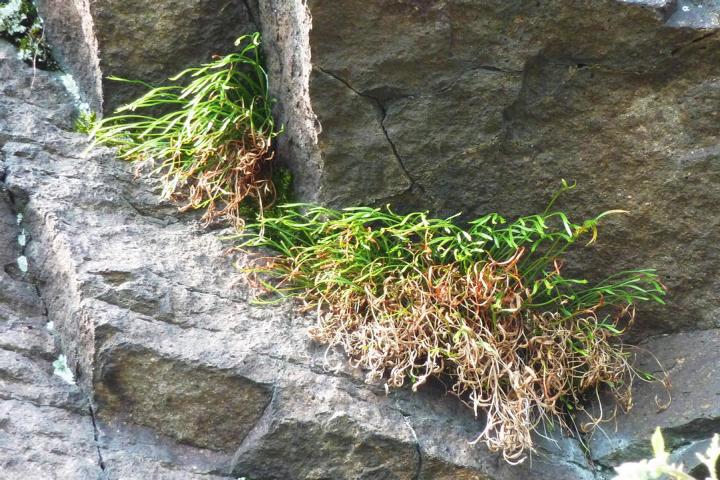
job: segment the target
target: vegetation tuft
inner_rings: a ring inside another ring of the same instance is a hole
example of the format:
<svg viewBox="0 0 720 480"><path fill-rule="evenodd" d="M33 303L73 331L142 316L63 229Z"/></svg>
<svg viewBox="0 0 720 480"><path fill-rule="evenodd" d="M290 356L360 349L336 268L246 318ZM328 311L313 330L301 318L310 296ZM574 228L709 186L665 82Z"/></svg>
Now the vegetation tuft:
<svg viewBox="0 0 720 480"><path fill-rule="evenodd" d="M369 381L385 378L391 388L410 382L414 391L432 377L438 377L477 414L484 413L485 426L473 443L482 441L513 463L522 461L533 446L532 434L541 426L556 423L569 429L569 411L579 408L584 395L606 385L623 408L630 408L632 381L649 378L634 370L621 336L632 322L638 301L663 302L664 290L653 270L634 270L617 273L596 284L564 275L562 255L576 242L594 243L601 218L620 211L608 211L577 224L552 207L559 194L575 187L564 182L544 212L510 221L494 213L460 225L455 218L431 218L425 213L397 214L388 209L361 207L338 210L303 204L287 204L292 177L289 171L268 168L273 157L271 144L276 135L265 70L261 66L258 34L237 39L240 51L171 78L172 85L154 87L138 81L115 79L146 86L149 92L100 122L88 115L80 118L76 128L86 131L91 125L95 143L117 147L119 157L150 164L163 177L163 197L184 199L186 208L206 208L205 220L227 219L241 227L244 215L258 218L239 233L241 247L268 247L278 254L259 260L251 270L269 293L293 296L320 314L311 335L331 348L342 347L357 366L367 369Z"/></svg>
<svg viewBox="0 0 720 480"><path fill-rule="evenodd" d="M612 480L647 480L658 479L681 480L694 480L700 477L700 473L693 475L686 473L683 464L674 464L670 462L670 455L665 448L665 442L659 426L652 436L651 441L654 457L636 462L626 462L615 468L617 474ZM708 475L705 480L720 480L720 435L715 434L712 438L705 454L695 453L702 466L697 470L706 470Z"/></svg>
<svg viewBox="0 0 720 480"><path fill-rule="evenodd" d="M75 121L74 126L74 130L79 133L88 134L92 134L95 125L97 121L97 117L95 112L89 110L85 110L81 109Z"/></svg>
<svg viewBox="0 0 720 480"><path fill-rule="evenodd" d="M584 239L589 244L596 240L598 221L615 211L608 211L581 223L572 223L564 213L551 210L557 195L574 187L565 182L544 213L523 217L511 222L496 214L485 215L461 226L453 219L430 218L425 212L399 216L388 208L351 208L339 210L300 204L277 206L273 216L265 215L240 234L241 247L269 247L280 255L260 259L252 270L269 293L295 296L320 316L310 335L332 347L341 346L357 366L367 369L368 381L385 378L389 387L399 387L409 381L414 391L431 377L438 377L477 414L484 413L486 424L474 442L484 441L492 451L501 451L508 462L520 462L533 447L532 432L552 421L569 428L567 410L578 407L583 396L605 384L622 406L629 408L632 381L637 378L647 379L634 370L620 336L633 320L636 302L648 300L663 303L664 289L653 270L633 270L615 274L596 284L564 276L562 257L570 246Z"/></svg>
<svg viewBox="0 0 720 480"><path fill-rule="evenodd" d="M43 21L39 16L35 6L30 0L0 0L0 37L9 41L18 47L18 57L27 63L46 70L57 70L58 66L52 57L49 47L44 37Z"/></svg>
<svg viewBox="0 0 720 480"><path fill-rule="evenodd" d="M200 67L187 69L171 79L172 85L153 87L142 82L115 78L114 80L146 86L150 90L137 100L118 109L114 115L97 122L92 132L96 143L117 147L119 157L129 160L151 163L163 179L163 197L184 200L186 209L207 209L203 219L208 223L221 218L228 219L238 225L242 224L242 202L251 198L260 211L274 200L276 194L268 164L273 157L271 146L273 138L277 135L271 111L273 102L268 93L267 75L261 64L260 37L258 33L238 38L239 52L222 57Z"/></svg>

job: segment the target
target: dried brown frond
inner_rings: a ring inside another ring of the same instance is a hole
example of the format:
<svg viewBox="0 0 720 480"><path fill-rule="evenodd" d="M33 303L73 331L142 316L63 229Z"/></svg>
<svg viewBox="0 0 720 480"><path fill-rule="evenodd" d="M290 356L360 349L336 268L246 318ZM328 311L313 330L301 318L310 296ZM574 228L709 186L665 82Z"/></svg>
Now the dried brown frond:
<svg viewBox="0 0 720 480"><path fill-rule="evenodd" d="M415 391L431 377L438 377L486 423L472 443L482 442L512 463L521 462L533 447L533 435L543 424L554 423L570 429L569 409L581 409L583 397L606 385L623 408L631 406L630 387L637 374L619 337L633 320L635 301L660 300L665 291L652 270L635 270L613 275L596 285L563 276L561 254L582 235L596 236L596 223L604 214L580 224L572 224L562 212L551 212L520 218L510 223L495 213L473 220L465 230L448 219L433 219L420 212L402 216L383 209L355 208L339 211L316 206L292 205L280 207L278 216L266 217L243 234L246 246L270 247L282 254L272 259L265 258L252 269L267 290L300 298L306 308L318 311L317 325L309 332L315 340L346 351L353 365L366 370L368 382L384 380L388 387L401 387L409 381Z"/></svg>
<svg viewBox="0 0 720 480"><path fill-rule="evenodd" d="M387 277L379 291L372 285L359 285L351 292L343 288L319 291L303 297L307 303L321 305L319 323L310 331L313 338L332 347L342 347L356 366L367 370L367 381L385 379L390 387L401 387L409 378L415 391L430 377L445 374L451 379L451 390L478 415L484 413L485 427L472 444L483 440L492 451L501 451L508 462L518 463L533 446L531 434L541 421L564 419L566 405L578 403L583 393L602 384L621 385L614 392L619 400L628 402L629 380L634 374L620 345L609 343L613 333L601 326L594 307L564 320L559 314L530 312L521 308L528 299L528 290L523 284L517 265L524 252L520 247L510 259L477 263L465 273L455 264L427 265L423 272L401 277ZM627 323L632 312L621 310L614 315L613 324Z"/></svg>

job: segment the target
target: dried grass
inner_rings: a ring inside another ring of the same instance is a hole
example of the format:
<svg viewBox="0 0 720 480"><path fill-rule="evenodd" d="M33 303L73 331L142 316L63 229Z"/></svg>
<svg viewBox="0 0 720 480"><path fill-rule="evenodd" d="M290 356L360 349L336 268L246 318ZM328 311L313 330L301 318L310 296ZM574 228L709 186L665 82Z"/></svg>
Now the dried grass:
<svg viewBox="0 0 720 480"><path fill-rule="evenodd" d="M162 177L162 197L184 202L183 209L205 209L203 220L207 223L226 218L239 227L243 224L241 204L249 199L259 211L273 202L276 194L268 164L273 158L272 139L280 133L275 128L271 111L273 102L268 93L267 77L261 63L259 34L238 38L239 52L222 57L200 67L187 69L171 79L171 85L153 87L142 82L113 78L119 81L146 86L150 91L133 102L118 109L115 114L96 123L92 131L96 143L116 147L120 158L153 165L153 173Z"/></svg>
<svg viewBox="0 0 720 480"><path fill-rule="evenodd" d="M415 391L431 377L440 377L449 383L449 389L478 414L484 414L486 424L473 443L484 442L492 451L500 451L509 463L521 462L533 447L532 432L551 421L568 428L568 410L580 406L584 395L605 385L624 408L630 408L632 379L639 377L619 336L633 321L635 303L644 300L662 301L664 290L651 270L625 271L591 287L585 281L563 277L560 256L582 236L595 240L597 223L605 214L579 224L571 223L561 211L521 218L509 224L496 213L482 217L461 228L450 219L433 219L419 213L401 216L384 209L357 208L340 211L304 205L280 206L277 217L266 217L243 233L243 246L265 246L276 250L281 255L263 258L252 271L267 291L298 297L306 308L319 311L317 324L311 331L312 337L330 347L342 347L355 365L366 370L368 382L384 379L389 387L401 387L409 381Z"/></svg>

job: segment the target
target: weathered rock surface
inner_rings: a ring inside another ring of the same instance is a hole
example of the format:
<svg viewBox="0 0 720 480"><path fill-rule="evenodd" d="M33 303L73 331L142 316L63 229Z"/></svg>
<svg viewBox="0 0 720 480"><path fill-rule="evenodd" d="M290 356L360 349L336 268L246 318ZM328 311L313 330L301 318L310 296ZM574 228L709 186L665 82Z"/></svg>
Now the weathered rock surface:
<svg viewBox="0 0 720 480"><path fill-rule="evenodd" d="M589 457L602 468L646 455L649 436L656 425L664 427L675 456L695 468L693 455L719 427L717 365L720 281L717 203L720 199L720 82L720 6L714 1L656 0L548 1L386 0L271 0L227 3L185 1L151 10L134 2L41 1L41 9L62 62L75 74L97 108L127 100L127 93L100 79L108 74L157 80L228 48L254 17L262 27L273 89L286 133L278 145L282 159L294 167L299 197L338 205L392 202L404 209L427 208L439 213L499 211L513 215L541 210L561 177L579 181L581 188L562 205L579 216L624 207L631 215L609 219L598 246L571 261L569 267L593 276L634 266L657 267L670 291L668 307L644 310L638 326L641 333L706 329L650 338L646 344L673 376L673 404L661 411L654 400L665 393L653 385L638 385L633 411L591 438ZM0 175L9 192L0 203L0 465L11 478L214 478L246 476L255 479L589 479L609 472L592 472L575 440L546 445L532 463L512 468L481 448L467 445L480 427L464 407L430 387L416 395L369 386L333 352L328 370L322 347L310 343L304 331L313 320L296 314L289 305L255 306L231 261L247 261L241 254L226 255L220 232L205 232L193 219L156 200L152 184L135 179L131 168L102 150L87 155L85 139L69 132L74 106L54 75L28 70L3 43L0 47ZM61 352L45 326L51 320L80 388L52 376L50 364ZM24 227L29 243L23 250L16 239ZM23 272L16 257L28 257L31 271ZM644 356L640 368L654 369Z"/></svg>
<svg viewBox="0 0 720 480"><path fill-rule="evenodd" d="M184 446L158 435L113 419L107 422L94 418L88 393L54 375L52 364L62 353L56 327L49 321L44 301L39 295L42 284L38 277L44 267L36 262L38 256L32 253L34 240L27 219L18 215L30 197L20 190L8 191L5 181L8 175L5 159L10 150L20 154L15 160L32 162L36 153L44 150L49 155L66 156L67 168L72 171L72 156L81 153L82 142L67 142L72 136L62 130L70 125L73 111L72 100L55 76L29 70L17 61L12 47L2 41L0 45L0 172L0 311L0 477L10 480L33 479L163 479L224 478L213 474L227 457L215 452ZM24 263L20 258L28 260L28 271L24 271ZM43 175L49 171L41 168L36 174Z"/></svg>
<svg viewBox="0 0 720 480"><path fill-rule="evenodd" d="M52 363L60 352L48 328L44 305L38 294L30 273L24 272L25 249L22 244L30 240L29 235L17 214L12 198L0 182L0 291L0 471L3 478L12 479L43 478L54 479L77 478L99 478L100 470L88 402L77 387L66 384L58 377L53 375ZM2 76L3 105L7 98L13 96L29 87L30 77L23 77L23 81L5 82L12 68L18 67L12 47L3 42L0 51L0 68ZM4 144L10 135L5 122L0 119L0 145ZM4 104L0 109L0 118L8 113ZM5 171L0 166L0 181L5 178ZM24 128L19 128L16 135L24 135Z"/></svg>
<svg viewBox="0 0 720 480"><path fill-rule="evenodd" d="M101 474L113 479L246 477L259 480L288 479L592 479L578 442L566 439L542 447L531 463L510 468L498 456L468 444L481 425L457 400L431 388L417 395L404 390L387 395L381 386L364 384L361 373L348 367L342 355L330 353L327 366L323 347L311 343L305 331L313 319L295 314L289 304L270 307L253 305L231 260L246 261L243 255L228 256L217 232L204 231L193 216L181 216L172 205L158 203L152 184L135 178L132 166L114 160L107 150L86 154L86 139L66 130L71 102L54 75L38 71L31 91L32 70L3 55L0 127L4 185L13 197L13 214L20 212L30 240L24 252L30 260L32 277L44 305L41 322L52 321L83 396L91 397L98 440L94 441L90 410L80 410L89 435L67 435L68 451L98 450L102 460ZM70 478L97 478L96 464L87 473L76 469ZM9 430L9 443L25 433ZM40 418L42 412L22 414L22 418Z"/></svg>
<svg viewBox="0 0 720 480"><path fill-rule="evenodd" d="M669 391L657 384L640 386L634 396L634 408L627 414L620 413L615 420L602 425L602 431L596 431L589 443L593 460L599 465L606 467L615 466L624 461L635 461L653 456L649 440L656 427L661 427L667 446L673 453L673 461L684 464L690 470L696 470L701 464L694 452L704 453L714 433L720 433L720 329L659 336L649 339L640 345L637 367L662 379L665 371L669 375L672 387Z"/></svg>
<svg viewBox="0 0 720 480"><path fill-rule="evenodd" d="M58 377L53 377L51 363L59 353L51 334L47 331L43 305L33 284L25 280L18 268L17 260L23 253L18 241L21 231L6 191L0 191L0 264L4 268L0 272L0 366L0 468L3 478L13 479L30 478L98 478L99 467L87 402L77 388L66 384Z"/></svg>
<svg viewBox="0 0 720 480"><path fill-rule="evenodd" d="M277 113L287 132L278 141L279 158L294 169L298 199L341 205L394 203L399 209L429 209L442 215L462 211L468 216L492 210L511 216L541 211L561 178L579 181L580 189L559 204L580 218L618 207L632 213L609 220L598 245L568 266L598 279L613 271L639 267L657 267L670 290L668 307L644 307L638 323L642 331L655 333L720 326L718 301L720 262L716 232L719 220L712 207L720 200L718 148L720 92L720 7L715 0L553 0L549 2L445 0L371 0L367 2L336 0L258 0L161 2L148 11L143 2L104 0L98 2L42 0L39 5L58 58L77 78L94 106L107 110L129 99L131 86L106 80L107 74L156 81L231 48L234 37L261 28L273 93L279 100Z"/></svg>
<svg viewBox="0 0 720 480"><path fill-rule="evenodd" d="M94 110L110 112L116 107L132 99L139 92L136 87L106 79L110 75L157 84L186 68L208 62L213 54L226 54L233 50L233 42L241 35L255 31L246 4L242 1L212 0L154 1L150 7L144 0L38 0L38 9L45 22L47 39L53 47L53 52L63 68L75 77Z"/></svg>
<svg viewBox="0 0 720 480"><path fill-rule="evenodd" d="M630 215L609 219L593 252L569 265L601 279L608 272L640 267L657 267L669 289L668 307L643 309L639 324L644 331L665 332L690 328L710 328L720 326L718 214L715 206L720 200L720 153L718 147L720 100L720 7L716 1L657 0L631 1L601 0L574 1L374 0L363 2L336 0L271 0L258 3L270 74L286 135L279 140L281 156L292 164L300 197L340 205L393 203L400 209L428 209L441 214L499 212L512 216L541 211L562 178L579 181L579 190L560 205L582 217L615 208L630 210Z"/></svg>

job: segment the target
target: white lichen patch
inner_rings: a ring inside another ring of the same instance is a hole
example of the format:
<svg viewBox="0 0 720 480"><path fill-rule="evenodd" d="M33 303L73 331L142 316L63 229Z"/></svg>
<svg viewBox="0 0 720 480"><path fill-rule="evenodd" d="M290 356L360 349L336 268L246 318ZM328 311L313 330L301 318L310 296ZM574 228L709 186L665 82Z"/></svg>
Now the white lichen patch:
<svg viewBox="0 0 720 480"><path fill-rule="evenodd" d="M10 0L0 7L0 31L5 32L11 35L25 33L26 28L22 23L28 18L22 11L22 0Z"/></svg>
<svg viewBox="0 0 720 480"><path fill-rule="evenodd" d="M90 114L91 110L89 104L83 101L81 95L79 87L77 83L73 77L69 74L65 74L61 76L62 82L66 90L70 95L73 99L77 107L81 114Z"/></svg>
<svg viewBox="0 0 720 480"><path fill-rule="evenodd" d="M17 265L21 272L26 273L28 270L28 264L27 257L23 255L22 255L17 258Z"/></svg>
<svg viewBox="0 0 720 480"><path fill-rule="evenodd" d="M25 247L27 243L27 237L24 229L23 228L21 232L18 236L17 241L18 239L18 243L21 247Z"/></svg>
<svg viewBox="0 0 720 480"><path fill-rule="evenodd" d="M75 386L75 382L73 372L69 369L65 355L60 354L58 359L53 362L54 374L59 377L67 383Z"/></svg>

